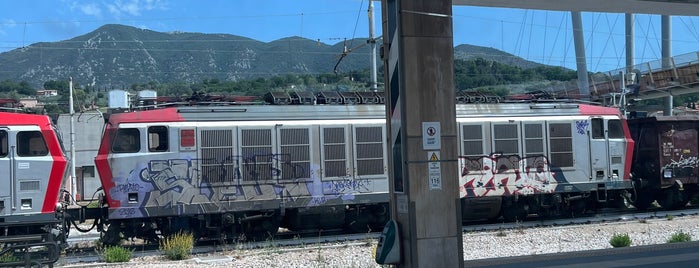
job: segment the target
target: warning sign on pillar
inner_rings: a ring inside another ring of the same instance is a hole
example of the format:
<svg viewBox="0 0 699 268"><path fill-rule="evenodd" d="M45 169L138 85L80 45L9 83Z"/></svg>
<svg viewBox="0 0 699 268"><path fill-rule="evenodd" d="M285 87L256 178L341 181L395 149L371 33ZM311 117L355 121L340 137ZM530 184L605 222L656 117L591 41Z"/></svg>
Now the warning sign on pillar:
<svg viewBox="0 0 699 268"><path fill-rule="evenodd" d="M428 154L428 170L429 184L430 190L436 190L434 189L440 190L442 189L441 168L441 163L439 162L440 156L440 151L429 151Z"/></svg>
<svg viewBox="0 0 699 268"><path fill-rule="evenodd" d="M440 122L422 122L423 150L437 150L441 149L441 135Z"/></svg>

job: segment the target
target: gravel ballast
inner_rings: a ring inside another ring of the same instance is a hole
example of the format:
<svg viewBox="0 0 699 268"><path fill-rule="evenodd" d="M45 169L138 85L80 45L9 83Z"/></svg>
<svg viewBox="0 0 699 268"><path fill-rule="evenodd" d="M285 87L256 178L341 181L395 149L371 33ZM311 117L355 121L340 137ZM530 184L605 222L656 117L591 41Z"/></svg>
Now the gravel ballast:
<svg viewBox="0 0 699 268"><path fill-rule="evenodd" d="M552 227L522 228L495 231L469 232L463 234L464 247L464 257L465 261L480 259L516 256L523 256L611 248L610 239L617 234L628 234L632 242L631 246L662 244L667 243L672 236L680 232L691 235L693 241L699 238L699 216L685 216L616 222ZM168 261L162 256L150 256L134 258L127 263L112 264L102 263L80 263L74 267L206 267L383 267L375 263L373 253L376 247L376 239L369 238L365 241L357 241L335 244L324 244L306 245L302 248L280 247L269 247L260 249L244 250L233 249L211 254L194 255L189 259L181 261Z"/></svg>

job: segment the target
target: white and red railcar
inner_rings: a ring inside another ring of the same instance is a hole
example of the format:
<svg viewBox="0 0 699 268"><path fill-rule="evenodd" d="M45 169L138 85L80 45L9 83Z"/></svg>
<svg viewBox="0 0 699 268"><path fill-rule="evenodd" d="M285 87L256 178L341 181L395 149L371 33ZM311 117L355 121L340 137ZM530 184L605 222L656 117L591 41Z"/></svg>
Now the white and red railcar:
<svg viewBox="0 0 699 268"><path fill-rule="evenodd" d="M186 229L205 235L211 233L232 235L247 234L274 234L280 225L292 229L319 229L380 227L386 222L389 197L385 105L353 105L270 105L184 106L114 114L108 117L96 163L108 204L109 237L152 236L156 230L163 234ZM623 198L632 187L629 173L633 144L624 118L617 109L577 103L473 103L456 105L459 134L459 179L462 199L464 218L496 218L502 216L509 220L522 219L529 213L550 214L584 211L606 203L624 203Z"/></svg>
<svg viewBox="0 0 699 268"><path fill-rule="evenodd" d="M49 251L39 260L31 260L43 263L52 263L56 261L65 242L67 229L64 219L65 204L60 197L64 181L67 174L67 160L56 130L48 116L31 114L0 112L0 189L0 238L5 250L21 250L34 246L40 246Z"/></svg>

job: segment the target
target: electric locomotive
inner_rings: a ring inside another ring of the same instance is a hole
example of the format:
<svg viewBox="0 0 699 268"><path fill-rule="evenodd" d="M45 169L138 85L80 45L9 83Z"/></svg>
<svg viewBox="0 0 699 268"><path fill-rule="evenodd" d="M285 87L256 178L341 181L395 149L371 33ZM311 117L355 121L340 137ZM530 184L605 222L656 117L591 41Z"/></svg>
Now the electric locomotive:
<svg viewBox="0 0 699 268"><path fill-rule="evenodd" d="M48 116L22 113L0 112L0 178L4 187L0 187L0 242L3 246L0 255L11 261L3 265L30 265L24 261L29 261L33 264L52 264L58 259L60 252L66 245L66 238L69 229L65 220L65 209L67 204L61 196L64 179L67 174L67 160L56 130ZM31 254L28 258L23 254Z"/></svg>
<svg viewBox="0 0 699 268"><path fill-rule="evenodd" d="M460 178L463 218L485 218L494 220L501 216L510 221L524 220L530 213L541 216L564 215L577 215L602 207L622 207L628 204L632 185L630 172L633 143L625 118L618 109L576 102L549 102L545 101L527 102L518 101L510 103L478 104L457 104L456 117L461 143L459 150Z"/></svg>
<svg viewBox="0 0 699 268"><path fill-rule="evenodd" d="M112 114L108 116L98 154L95 160L104 191L107 208L103 241L114 244L121 237L139 237L152 238L186 230L201 236L262 238L275 234L280 227L296 230L323 229L378 230L389 218L388 203L389 199L385 109L382 92L269 93L266 106L235 103L187 103L180 106L152 105L145 110ZM625 119L617 109L575 102L502 102L489 98L467 98L457 103L456 116L459 133L459 172L460 189L464 219L488 219L523 220L530 214L548 215L577 214L606 205L620 206L625 204L632 186L630 172L633 144Z"/></svg>

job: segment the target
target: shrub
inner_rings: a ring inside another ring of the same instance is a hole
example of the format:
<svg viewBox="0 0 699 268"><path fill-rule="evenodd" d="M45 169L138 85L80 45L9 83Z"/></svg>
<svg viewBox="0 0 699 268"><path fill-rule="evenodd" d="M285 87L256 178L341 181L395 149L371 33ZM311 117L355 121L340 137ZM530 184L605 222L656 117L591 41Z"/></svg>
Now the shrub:
<svg viewBox="0 0 699 268"><path fill-rule="evenodd" d="M690 234L679 231L681 232L674 233L671 237L667 242L669 243L684 242L688 242L692 240L692 238Z"/></svg>
<svg viewBox="0 0 699 268"><path fill-rule="evenodd" d="M616 248L617 247L627 247L631 245L631 240L628 234L615 234L609 241L612 246Z"/></svg>
<svg viewBox="0 0 699 268"><path fill-rule="evenodd" d="M21 259L13 255L13 251L8 251L1 255L0 256L0 263L2 263L17 262L21 260Z"/></svg>
<svg viewBox="0 0 699 268"><path fill-rule="evenodd" d="M106 262L110 263L119 262L128 262L131 258L133 251L120 246L112 246L110 247L106 247L103 253L103 256Z"/></svg>
<svg viewBox="0 0 699 268"><path fill-rule="evenodd" d="M191 253L193 249L194 245L194 239L192 234L179 232L171 236L164 239L160 244L160 249L165 255L168 259L173 260L182 260L188 257Z"/></svg>

